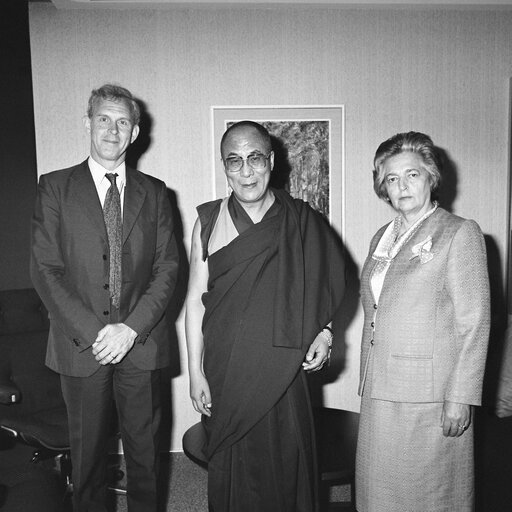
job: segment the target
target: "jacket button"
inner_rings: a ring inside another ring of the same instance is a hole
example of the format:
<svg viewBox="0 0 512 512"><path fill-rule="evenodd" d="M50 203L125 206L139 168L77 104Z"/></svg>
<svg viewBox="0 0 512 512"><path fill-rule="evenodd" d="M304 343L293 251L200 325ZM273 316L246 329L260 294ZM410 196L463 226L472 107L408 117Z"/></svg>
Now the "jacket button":
<svg viewBox="0 0 512 512"><path fill-rule="evenodd" d="M106 291L107 290L109 289L109 284L104 284L103 287Z"/></svg>
<svg viewBox="0 0 512 512"><path fill-rule="evenodd" d="M103 256L103 260L107 260L107 255L105 254L103 254L102 258Z"/></svg>
<svg viewBox="0 0 512 512"><path fill-rule="evenodd" d="M377 309L378 308L377 304L375 304L373 305L374 309Z"/></svg>
<svg viewBox="0 0 512 512"><path fill-rule="evenodd" d="M371 322L371 326L372 328L376 325L375 324L374 322Z"/></svg>
<svg viewBox="0 0 512 512"><path fill-rule="evenodd" d="M371 339L370 342L371 345L374 345L374 339Z"/></svg>
<svg viewBox="0 0 512 512"><path fill-rule="evenodd" d="M104 312L103 310L103 315L108 316L109 315L109 311L105 310Z"/></svg>

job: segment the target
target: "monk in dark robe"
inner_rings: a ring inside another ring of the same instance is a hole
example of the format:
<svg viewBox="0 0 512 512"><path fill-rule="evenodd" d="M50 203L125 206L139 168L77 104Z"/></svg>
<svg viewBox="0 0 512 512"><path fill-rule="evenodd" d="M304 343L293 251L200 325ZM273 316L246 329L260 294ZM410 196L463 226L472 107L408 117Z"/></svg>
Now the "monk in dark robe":
<svg viewBox="0 0 512 512"><path fill-rule="evenodd" d="M191 397L194 408L202 414L205 437L204 455L208 462L208 499L210 512L312 512L318 510L316 459L312 413L304 371L318 371L328 360L332 339L330 322L340 303L344 288L344 266L340 243L326 221L305 202L293 199L286 192L268 187L275 159L269 134L260 124L243 121L230 127L221 140L221 153L232 194L227 198L200 205L192 237L191 270L187 303L186 325Z"/></svg>

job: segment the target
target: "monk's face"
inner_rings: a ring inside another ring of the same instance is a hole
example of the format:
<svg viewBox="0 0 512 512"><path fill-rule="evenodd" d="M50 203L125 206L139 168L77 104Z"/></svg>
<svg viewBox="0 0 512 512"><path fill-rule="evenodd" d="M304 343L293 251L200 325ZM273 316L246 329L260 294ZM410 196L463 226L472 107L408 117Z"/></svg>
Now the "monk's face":
<svg viewBox="0 0 512 512"><path fill-rule="evenodd" d="M228 134L221 149L228 183L239 202L243 204L262 202L267 197L270 177L274 162L274 154L267 142L255 128L245 126L234 130Z"/></svg>

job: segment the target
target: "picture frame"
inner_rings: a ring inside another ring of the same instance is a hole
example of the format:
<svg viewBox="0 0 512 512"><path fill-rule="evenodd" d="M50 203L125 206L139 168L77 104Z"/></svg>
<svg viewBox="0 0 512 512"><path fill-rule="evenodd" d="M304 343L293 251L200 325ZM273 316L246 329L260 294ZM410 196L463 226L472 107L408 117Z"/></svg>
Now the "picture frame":
<svg viewBox="0 0 512 512"><path fill-rule="evenodd" d="M262 124L271 134L275 157L273 179L281 180L280 186L287 189L292 196L308 201L311 206L322 213L342 238L345 232L344 219L345 168L344 145L345 134L344 117L344 105L292 105L288 106L211 106L213 181L213 194L216 199L228 196L228 187L220 152L220 141L225 130L233 123L244 120L250 120Z"/></svg>

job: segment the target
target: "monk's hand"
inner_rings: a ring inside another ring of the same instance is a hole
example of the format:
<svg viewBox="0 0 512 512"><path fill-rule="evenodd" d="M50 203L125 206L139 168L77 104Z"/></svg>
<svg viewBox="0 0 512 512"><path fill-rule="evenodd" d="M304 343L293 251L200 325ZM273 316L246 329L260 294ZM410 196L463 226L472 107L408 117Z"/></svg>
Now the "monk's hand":
<svg viewBox="0 0 512 512"><path fill-rule="evenodd" d="M207 380L201 370L190 376L190 395L194 409L198 412L207 416L211 416L212 412L211 411L212 404L210 390Z"/></svg>
<svg viewBox="0 0 512 512"><path fill-rule="evenodd" d="M303 369L309 372L320 370L329 359L330 348L325 336L320 332L310 346L305 357L305 361L302 363Z"/></svg>
<svg viewBox="0 0 512 512"><path fill-rule="evenodd" d="M96 359L101 365L116 364L121 362L133 345L138 333L125 324L121 323L115 324L108 324L99 331L96 339L92 346L92 352Z"/></svg>
<svg viewBox="0 0 512 512"><path fill-rule="evenodd" d="M445 401L443 405L441 420L441 426L443 430L443 435L447 437L460 437L467 429L471 422L471 406L467 404Z"/></svg>

